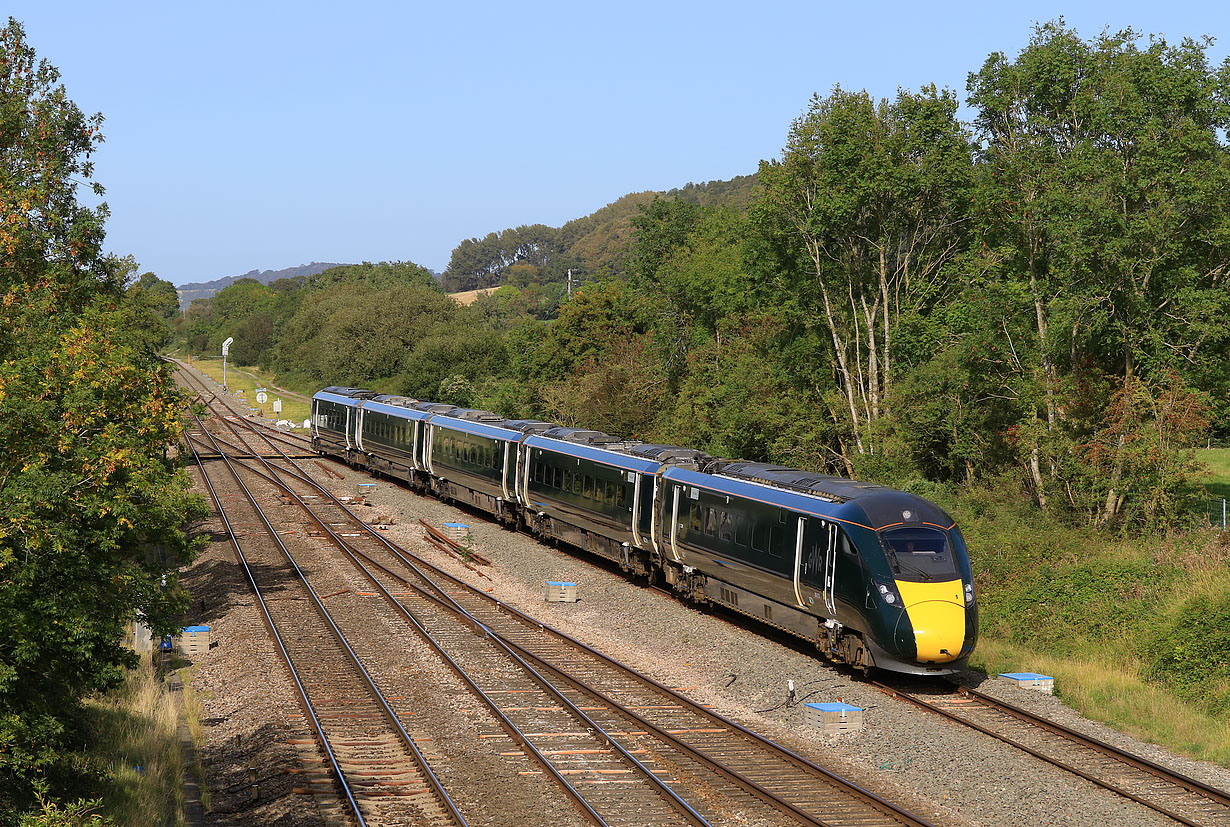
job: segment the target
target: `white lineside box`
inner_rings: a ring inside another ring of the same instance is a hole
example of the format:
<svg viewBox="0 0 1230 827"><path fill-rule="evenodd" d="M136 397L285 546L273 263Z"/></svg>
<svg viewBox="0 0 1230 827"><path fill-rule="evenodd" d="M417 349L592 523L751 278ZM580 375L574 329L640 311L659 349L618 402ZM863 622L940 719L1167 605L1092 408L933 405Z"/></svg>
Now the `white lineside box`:
<svg viewBox="0 0 1230 827"><path fill-rule="evenodd" d="M1009 681L1020 688L1029 689L1043 692L1053 695L1054 681L1053 677L1031 672L1016 672L1014 673L1000 673L998 677Z"/></svg>
<svg viewBox="0 0 1230 827"><path fill-rule="evenodd" d="M575 603L578 599L578 595L577 584L573 582L559 581L548 581L546 585L546 591L545 598L547 602Z"/></svg>
<svg viewBox="0 0 1230 827"><path fill-rule="evenodd" d="M804 722L826 734L837 734L861 730L863 719L863 709L843 702L826 702L824 703L804 703Z"/></svg>
<svg viewBox="0 0 1230 827"><path fill-rule="evenodd" d="M184 627L178 636L176 635L173 642L176 649L185 657L191 657L206 653L210 647L211 639L210 627L206 625Z"/></svg>
<svg viewBox="0 0 1230 827"><path fill-rule="evenodd" d="M470 526L467 524L456 522L447 522L442 524L444 534L451 540L463 545L468 545L471 541Z"/></svg>

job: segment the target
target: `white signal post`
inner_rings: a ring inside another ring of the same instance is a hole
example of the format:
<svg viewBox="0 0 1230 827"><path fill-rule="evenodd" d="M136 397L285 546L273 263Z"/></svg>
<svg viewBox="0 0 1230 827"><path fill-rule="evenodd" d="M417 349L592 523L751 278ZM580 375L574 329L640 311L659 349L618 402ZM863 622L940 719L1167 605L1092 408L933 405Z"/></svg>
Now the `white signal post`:
<svg viewBox="0 0 1230 827"><path fill-rule="evenodd" d="M227 358L230 346L234 341L233 337L228 337L222 344L222 352L224 372L223 383L223 389L227 391Z"/></svg>
<svg viewBox="0 0 1230 827"><path fill-rule="evenodd" d="M259 414L263 419L264 413L264 405L268 399L266 389L266 388L256 388L256 396L255 396L257 403L261 406Z"/></svg>

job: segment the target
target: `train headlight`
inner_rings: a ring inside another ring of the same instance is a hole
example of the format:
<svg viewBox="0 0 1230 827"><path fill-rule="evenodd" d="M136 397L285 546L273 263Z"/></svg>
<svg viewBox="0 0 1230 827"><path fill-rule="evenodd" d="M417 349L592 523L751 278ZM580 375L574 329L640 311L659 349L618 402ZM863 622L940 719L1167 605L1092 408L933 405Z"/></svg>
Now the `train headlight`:
<svg viewBox="0 0 1230 827"><path fill-rule="evenodd" d="M975 601L975 597L972 584L966 583L964 586L964 595L965 605L968 607L973 605Z"/></svg>
<svg viewBox="0 0 1230 827"><path fill-rule="evenodd" d="M902 603L900 596L893 586L876 580L875 585L881 599L887 604L891 606L900 606Z"/></svg>

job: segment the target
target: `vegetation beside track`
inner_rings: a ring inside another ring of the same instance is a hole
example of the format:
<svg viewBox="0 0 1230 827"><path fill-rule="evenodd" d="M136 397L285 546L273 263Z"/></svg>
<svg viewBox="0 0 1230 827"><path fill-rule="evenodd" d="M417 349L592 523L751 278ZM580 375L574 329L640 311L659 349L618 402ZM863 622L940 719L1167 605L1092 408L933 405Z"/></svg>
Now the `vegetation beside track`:
<svg viewBox="0 0 1230 827"><path fill-rule="evenodd" d="M268 400L264 407L266 418L273 419L272 402L279 398L283 401L283 410L279 417L300 424L310 416L310 395L320 388L312 389L298 398L280 393L280 389L275 389L272 375L258 367L227 365L226 374L227 384L232 392L242 392L251 407L260 410L256 398L256 389L262 387L268 388ZM223 379L223 367L220 359L185 356L180 356L196 370L220 383Z"/></svg>

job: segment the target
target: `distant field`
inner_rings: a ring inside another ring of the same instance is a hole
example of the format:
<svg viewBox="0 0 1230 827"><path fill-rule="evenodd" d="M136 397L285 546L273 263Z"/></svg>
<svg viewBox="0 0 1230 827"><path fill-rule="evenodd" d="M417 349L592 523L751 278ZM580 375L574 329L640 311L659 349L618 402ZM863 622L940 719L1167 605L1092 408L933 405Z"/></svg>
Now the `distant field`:
<svg viewBox="0 0 1230 827"><path fill-rule="evenodd" d="M277 389L256 367L238 367L228 364L226 372L227 385L234 392L242 391L250 407L261 408L256 401L256 387L267 387L268 401L264 407L266 418L273 418L272 402L276 399L282 399L283 409L280 418L301 423L310 416L310 401L308 397L291 391ZM186 356L183 360L188 362L193 368L220 383L223 378L223 366L220 359L195 359Z"/></svg>
<svg viewBox="0 0 1230 827"><path fill-rule="evenodd" d="M1213 498L1230 498L1230 448L1202 449L1197 451L1198 459L1208 466L1210 471L1203 481L1206 489Z"/></svg>

